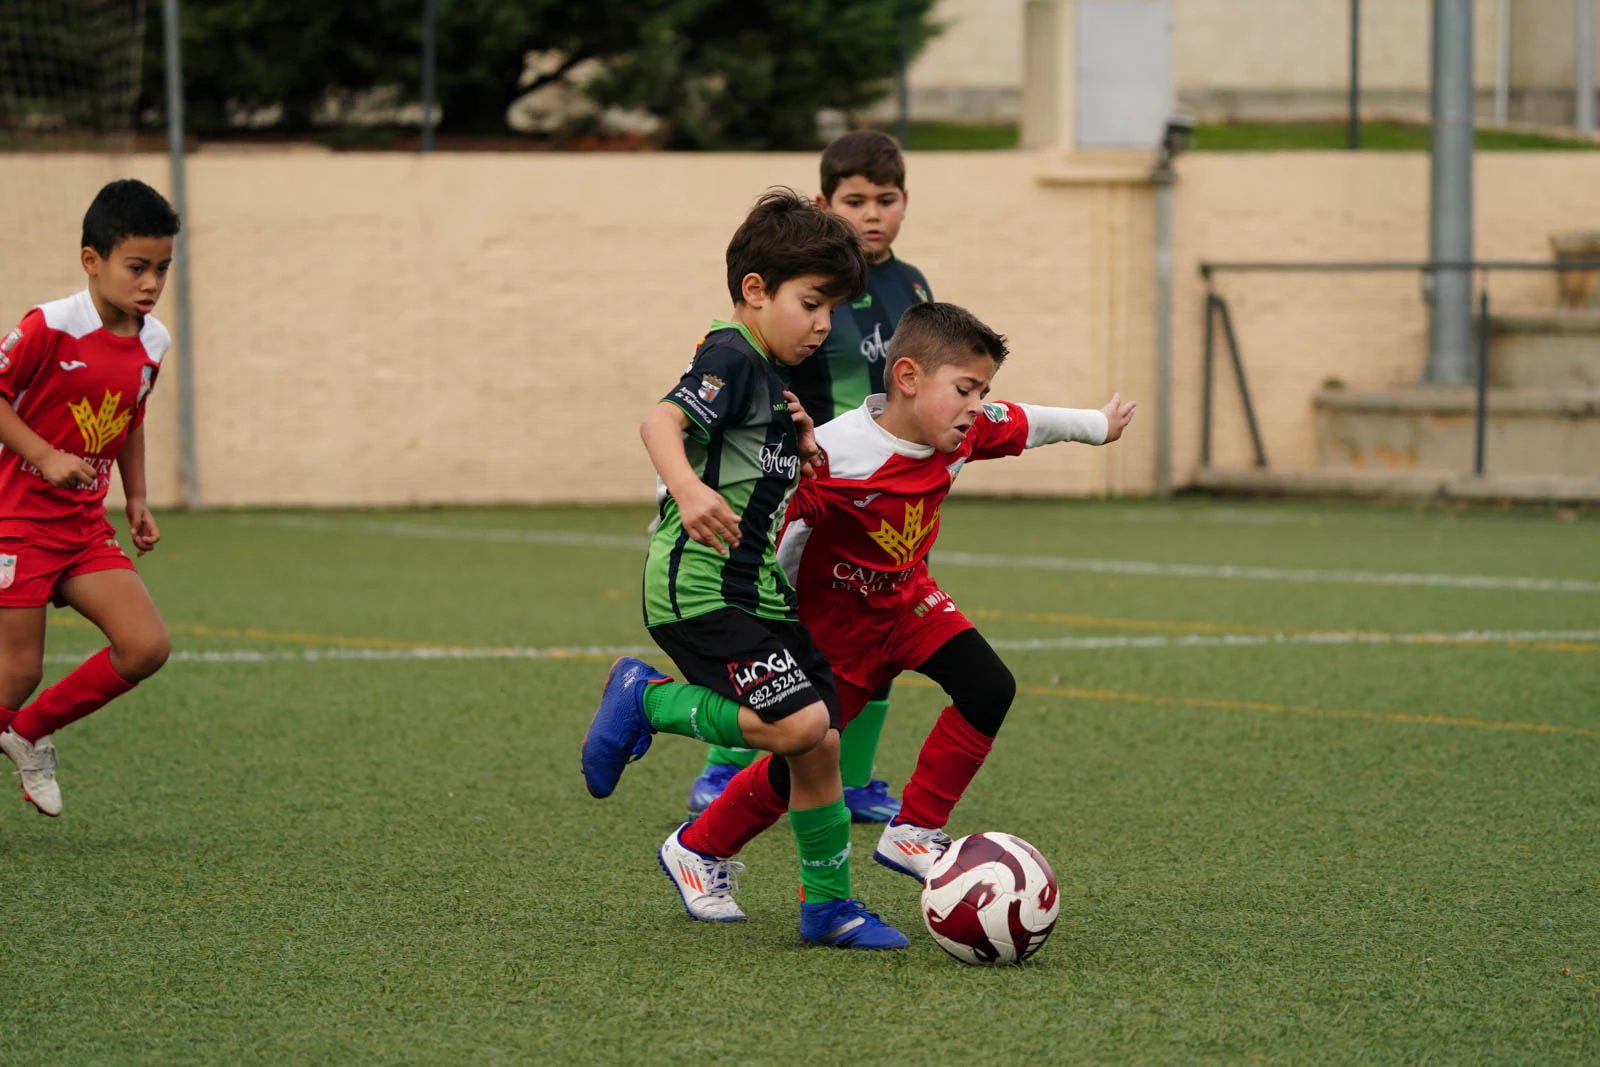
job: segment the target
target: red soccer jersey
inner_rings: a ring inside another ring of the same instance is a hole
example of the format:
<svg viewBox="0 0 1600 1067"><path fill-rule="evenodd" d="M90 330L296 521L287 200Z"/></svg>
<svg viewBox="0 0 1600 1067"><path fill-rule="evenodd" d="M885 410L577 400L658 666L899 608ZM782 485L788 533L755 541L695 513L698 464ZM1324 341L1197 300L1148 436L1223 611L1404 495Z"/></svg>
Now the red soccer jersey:
<svg viewBox="0 0 1600 1067"><path fill-rule="evenodd" d="M34 308L0 343L0 398L11 404L28 427L59 450L83 457L98 472L94 486L72 489L53 487L37 468L9 450L0 451L0 537L21 538L40 545L67 547L87 543L109 534L104 505L112 468L130 432L143 422L146 401L171 340L167 329L148 315L136 337L119 337L105 329L87 288L76 295Z"/></svg>
<svg viewBox="0 0 1600 1067"><path fill-rule="evenodd" d="M1020 405L989 402L959 448L950 454L902 441L881 428L872 417L883 410L884 396L875 394L862 406L818 428L816 437L825 454L816 479L803 481L790 503L778 558L798 594L800 617L831 662L854 653L878 637L913 607L911 600L929 589L926 558L937 536L940 507L961 467L968 461L1019 455L1026 447L1029 434L1027 415Z"/></svg>

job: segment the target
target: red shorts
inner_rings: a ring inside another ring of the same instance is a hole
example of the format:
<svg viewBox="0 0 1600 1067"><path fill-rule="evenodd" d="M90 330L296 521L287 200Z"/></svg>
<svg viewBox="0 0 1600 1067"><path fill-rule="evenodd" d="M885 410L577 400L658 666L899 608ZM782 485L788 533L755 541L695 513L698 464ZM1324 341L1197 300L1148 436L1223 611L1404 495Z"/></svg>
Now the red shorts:
<svg viewBox="0 0 1600 1067"><path fill-rule="evenodd" d="M862 627L858 614L848 635L848 648L830 640L829 628L820 622L809 627L832 667L840 703L841 722L847 725L881 686L902 672L918 667L955 636L974 627L947 594L930 581L918 588L918 595L908 608L885 627Z"/></svg>
<svg viewBox="0 0 1600 1067"><path fill-rule="evenodd" d="M59 593L60 583L69 578L98 571L117 569L136 570L135 566L110 534L83 545L71 548L42 547L20 539L8 538L0 539L0 608L42 607L48 603L64 606Z"/></svg>

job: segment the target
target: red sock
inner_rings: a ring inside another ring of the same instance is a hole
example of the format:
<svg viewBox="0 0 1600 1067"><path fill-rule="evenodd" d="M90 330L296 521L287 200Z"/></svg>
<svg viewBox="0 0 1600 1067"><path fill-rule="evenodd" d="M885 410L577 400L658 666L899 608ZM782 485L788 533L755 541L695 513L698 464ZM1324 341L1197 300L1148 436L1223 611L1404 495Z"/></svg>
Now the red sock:
<svg viewBox="0 0 1600 1067"><path fill-rule="evenodd" d="M32 743L86 716L135 687L116 673L110 662L110 647L99 651L60 681L42 692L35 700L16 714L11 726L12 731Z"/></svg>
<svg viewBox="0 0 1600 1067"><path fill-rule="evenodd" d="M681 832L680 841L689 848L720 859L735 855L751 840L776 822L788 811L788 802L774 791L768 777L768 765L773 757L768 754L734 776L722 794L688 827Z"/></svg>
<svg viewBox="0 0 1600 1067"><path fill-rule="evenodd" d="M993 739L977 731L952 705L944 709L921 749L916 768L903 793L902 808L895 821L927 828L944 828L954 807L992 749Z"/></svg>
<svg viewBox="0 0 1600 1067"><path fill-rule="evenodd" d="M18 713L15 710L0 708L0 732L3 732L13 721Z"/></svg>

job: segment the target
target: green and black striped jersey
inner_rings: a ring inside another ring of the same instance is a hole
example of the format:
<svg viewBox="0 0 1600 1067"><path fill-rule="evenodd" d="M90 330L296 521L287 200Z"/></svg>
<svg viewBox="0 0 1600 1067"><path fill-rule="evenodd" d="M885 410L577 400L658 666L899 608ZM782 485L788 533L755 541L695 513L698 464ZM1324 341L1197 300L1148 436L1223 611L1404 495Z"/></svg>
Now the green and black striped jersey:
<svg viewBox="0 0 1600 1067"><path fill-rule="evenodd" d="M740 544L725 556L690 539L683 527L676 500L662 492L658 525L653 533L646 564L644 598L646 626L656 626L732 607L766 618L792 620L797 618L795 595L776 559L776 545L787 504L800 479L798 436L783 393L788 387L787 369L769 360L744 325L718 320L701 341L688 371L664 400L679 407L689 419L684 442L687 458L701 481L721 494L740 519Z"/></svg>
<svg viewBox="0 0 1600 1067"><path fill-rule="evenodd" d="M791 388L818 426L861 406L868 395L884 392L885 352L901 315L912 305L933 299L927 280L918 269L891 255L885 262L870 264L868 289L855 303L838 305L832 316L830 333L819 350L793 370Z"/></svg>

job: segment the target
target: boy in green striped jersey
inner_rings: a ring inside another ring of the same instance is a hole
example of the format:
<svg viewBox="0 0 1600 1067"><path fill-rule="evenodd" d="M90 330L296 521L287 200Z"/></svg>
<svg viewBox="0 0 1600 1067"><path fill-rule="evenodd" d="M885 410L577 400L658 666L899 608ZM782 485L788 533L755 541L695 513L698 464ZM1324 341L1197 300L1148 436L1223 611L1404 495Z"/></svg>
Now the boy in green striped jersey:
<svg viewBox="0 0 1600 1067"><path fill-rule="evenodd" d="M920 270L896 256L892 249L904 221L908 203L905 159L898 143L884 132L861 129L834 139L821 154L818 203L852 223L869 264L866 290L852 301L841 301L832 315L832 329L815 356L794 369L790 386L818 427L860 407L869 395L884 392L885 351L900 318L908 308L933 299L930 285ZM843 733L841 740L841 772L845 801L855 823L889 822L901 805L884 780L873 776L875 757L888 710L889 683L885 683ZM750 764L760 753L714 745L708 749L706 766L692 784L687 805L693 819L717 797L739 769Z"/></svg>
<svg viewBox="0 0 1600 1067"><path fill-rule="evenodd" d="M676 733L713 744L764 750L782 756L790 791L790 823L798 845L802 882L801 935L805 943L863 949L905 948L907 938L850 896L850 822L839 775L839 706L829 665L798 620L794 592L776 559L776 544L788 501L817 451L811 421L789 387L791 369L812 355L828 335L833 307L865 290L867 262L850 224L786 189L764 195L731 240L726 257L732 319L714 321L683 377L644 422L640 433L659 477L660 514L647 557L644 586L645 621L653 639L675 661L685 680L679 683L631 656L615 661L583 744L585 786L595 798L610 796L628 762L643 756L656 732ZM661 866L680 889L691 917L708 921L744 920L727 889L741 865L672 846L676 836L660 852Z"/></svg>

